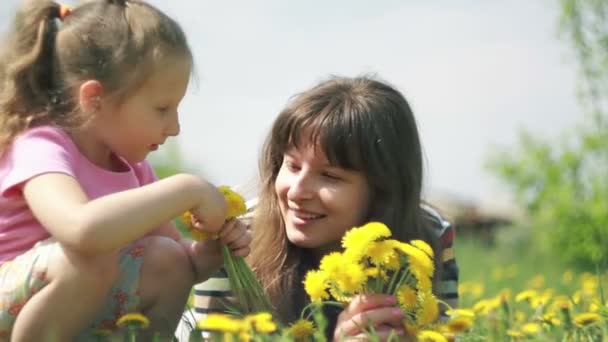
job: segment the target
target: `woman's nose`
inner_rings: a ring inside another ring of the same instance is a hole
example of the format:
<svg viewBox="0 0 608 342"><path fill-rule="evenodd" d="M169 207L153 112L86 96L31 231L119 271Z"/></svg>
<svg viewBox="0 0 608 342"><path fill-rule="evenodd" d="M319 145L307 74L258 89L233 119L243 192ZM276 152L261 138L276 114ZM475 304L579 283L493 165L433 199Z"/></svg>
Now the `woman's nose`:
<svg viewBox="0 0 608 342"><path fill-rule="evenodd" d="M290 185L287 195L288 199L294 201L308 199L312 198L314 194L314 183L309 174L308 175L306 171L302 171L294 176Z"/></svg>

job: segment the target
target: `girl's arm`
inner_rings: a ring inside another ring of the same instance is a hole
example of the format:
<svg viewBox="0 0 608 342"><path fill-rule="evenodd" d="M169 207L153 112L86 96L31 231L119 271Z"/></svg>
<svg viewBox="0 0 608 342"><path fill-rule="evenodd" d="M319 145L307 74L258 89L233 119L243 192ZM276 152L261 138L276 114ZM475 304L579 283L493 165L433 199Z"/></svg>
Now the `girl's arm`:
<svg viewBox="0 0 608 342"><path fill-rule="evenodd" d="M175 175L138 188L107 195L90 201L79 184L73 177L60 173L45 173L30 179L25 185L23 191L25 199L35 216L48 231L60 242L72 249L85 253L93 254L107 252L118 249L139 238L184 212L193 208L200 209L204 213L205 228L211 232L219 231L225 215L225 204L222 194L212 185L196 176L185 174Z"/></svg>

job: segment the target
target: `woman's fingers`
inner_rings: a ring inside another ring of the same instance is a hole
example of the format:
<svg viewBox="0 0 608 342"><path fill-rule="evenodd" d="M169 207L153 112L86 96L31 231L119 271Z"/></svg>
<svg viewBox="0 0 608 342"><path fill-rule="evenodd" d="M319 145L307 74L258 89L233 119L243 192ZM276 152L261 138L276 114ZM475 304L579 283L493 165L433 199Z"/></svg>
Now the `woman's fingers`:
<svg viewBox="0 0 608 342"><path fill-rule="evenodd" d="M339 339L340 338L357 336L370 328L386 330L388 331L393 330L397 333L403 333L403 320L404 316L402 310L395 306L395 301L394 297L382 294L369 294L356 297L345 309L339 316L334 336Z"/></svg>

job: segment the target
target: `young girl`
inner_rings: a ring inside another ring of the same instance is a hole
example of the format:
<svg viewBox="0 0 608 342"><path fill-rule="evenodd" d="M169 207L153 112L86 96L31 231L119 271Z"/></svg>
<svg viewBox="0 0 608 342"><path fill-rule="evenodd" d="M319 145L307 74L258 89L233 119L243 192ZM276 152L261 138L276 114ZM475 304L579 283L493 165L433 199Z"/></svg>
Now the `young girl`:
<svg viewBox="0 0 608 342"><path fill-rule="evenodd" d="M286 323L294 321L308 303L302 282L308 270L318 268L320 259L329 252L340 249L340 241L347 230L370 221L381 221L391 228L393 237L402 241L422 239L430 243L437 254L434 293L456 308L458 271L452 249L453 231L449 224L421 201L423 169L422 153L415 119L403 95L387 84L370 78L331 78L296 96L278 116L265 143L260 163L261 191L252 224L253 242L249 262L266 288L278 314L276 318ZM386 338L392 329L403 335L403 313L396 309L396 298L380 295L356 297L344 310L326 310L329 321L328 338L360 337L369 320L373 322L381 339ZM202 286L201 294L214 294L209 287ZM211 311L218 308L211 302Z"/></svg>
<svg viewBox="0 0 608 342"><path fill-rule="evenodd" d="M220 242L229 244L235 255L247 255L251 238L242 226L224 223L226 205L221 193L209 183L193 175L179 174L159 181L145 158L168 138L179 134L178 106L186 90L192 67L192 55L183 32L177 23L155 8L141 1L96 0L87 2L71 10L49 0L33 0L24 4L17 14L8 41L3 42L0 71L0 340L23 341L68 341L76 339L89 340L94 329L114 329L116 319L128 312L139 311L151 319L150 331L172 336L192 285L207 278L221 266ZM220 236L219 240L199 243L181 239L171 220L187 210L192 211L197 228Z"/></svg>

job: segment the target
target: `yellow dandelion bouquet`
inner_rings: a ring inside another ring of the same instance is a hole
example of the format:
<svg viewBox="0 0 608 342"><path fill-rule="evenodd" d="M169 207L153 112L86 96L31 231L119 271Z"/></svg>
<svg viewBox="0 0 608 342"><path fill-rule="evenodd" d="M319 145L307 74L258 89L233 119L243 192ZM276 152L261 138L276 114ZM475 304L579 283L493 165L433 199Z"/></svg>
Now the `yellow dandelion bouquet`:
<svg viewBox="0 0 608 342"><path fill-rule="evenodd" d="M241 257L236 257L231 254L229 249L225 244L222 248L222 253L224 260L224 264L231 288L236 299L238 307L232 309L242 315L260 312L271 312L272 307L261 284L245 260ZM227 204L227 220L240 216L246 213L247 209L244 199L241 195L226 186L217 187L223 194ZM212 237L194 228L191 223L191 214L188 212L182 215L182 220L191 234L192 238L198 241L210 239Z"/></svg>
<svg viewBox="0 0 608 342"><path fill-rule="evenodd" d="M432 278L434 273L433 250L425 241L415 240L408 243L390 239L391 233L387 226L378 222L370 222L361 227L351 228L342 239L343 252L333 252L323 257L318 270L312 270L307 273L304 282L305 290L310 297L312 304L330 304L343 306L352 300L354 296L367 293L383 293L393 295L397 298L399 307L405 312L404 328L409 334L414 335L432 327L439 315L438 300L432 292ZM331 295L337 302L329 301Z"/></svg>

